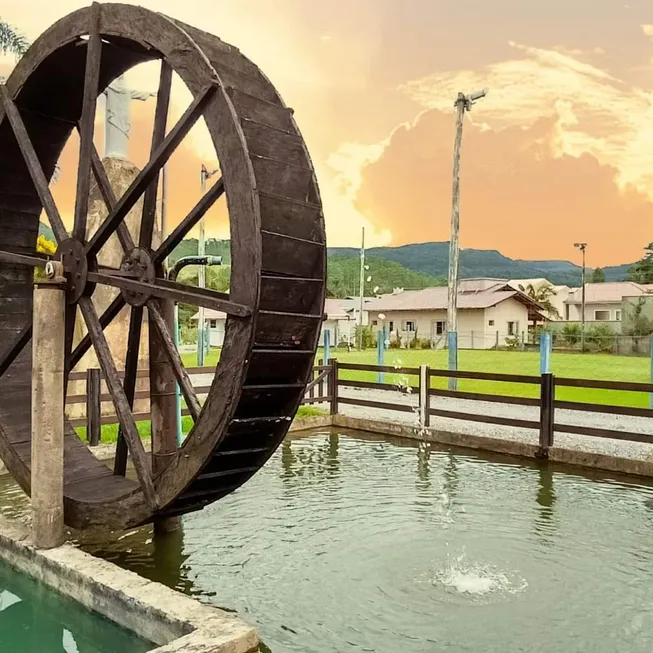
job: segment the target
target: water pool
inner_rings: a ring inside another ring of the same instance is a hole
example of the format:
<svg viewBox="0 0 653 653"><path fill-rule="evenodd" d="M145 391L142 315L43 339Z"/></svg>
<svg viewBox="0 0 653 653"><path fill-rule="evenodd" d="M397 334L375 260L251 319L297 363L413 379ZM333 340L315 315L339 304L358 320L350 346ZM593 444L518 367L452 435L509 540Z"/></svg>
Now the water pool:
<svg viewBox="0 0 653 653"><path fill-rule="evenodd" d="M154 648L153 644L142 640L105 619L89 611L0 562L0 652L11 653L143 653Z"/></svg>
<svg viewBox="0 0 653 653"><path fill-rule="evenodd" d="M153 543L150 527L130 531L107 543L82 542L83 548L133 570L236 612L258 628L271 653L339 653L367 651L378 653L425 653L433 651L527 652L650 653L653 646L653 487L611 478L589 477L545 466L517 464L509 458L486 457L349 434L326 433L287 441L266 467L236 494L184 520L183 532Z"/></svg>

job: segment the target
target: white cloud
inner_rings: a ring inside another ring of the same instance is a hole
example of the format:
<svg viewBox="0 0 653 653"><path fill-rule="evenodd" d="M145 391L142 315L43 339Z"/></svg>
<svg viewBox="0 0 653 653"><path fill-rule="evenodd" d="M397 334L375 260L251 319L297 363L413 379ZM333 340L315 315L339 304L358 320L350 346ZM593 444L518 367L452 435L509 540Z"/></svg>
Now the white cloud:
<svg viewBox="0 0 653 653"><path fill-rule="evenodd" d="M529 127L543 117L554 118L557 124L552 145L556 154L576 156L591 152L603 165L613 165L618 171L618 183L623 188L630 183L653 198L653 89L631 87L598 67L556 50L547 50L511 43L516 55L513 59L493 64L477 70L446 71L413 81L400 88L423 107L452 112L452 100L459 90L466 91L486 85L492 92L478 104L470 115L471 120L481 120L496 130L511 126Z"/></svg>

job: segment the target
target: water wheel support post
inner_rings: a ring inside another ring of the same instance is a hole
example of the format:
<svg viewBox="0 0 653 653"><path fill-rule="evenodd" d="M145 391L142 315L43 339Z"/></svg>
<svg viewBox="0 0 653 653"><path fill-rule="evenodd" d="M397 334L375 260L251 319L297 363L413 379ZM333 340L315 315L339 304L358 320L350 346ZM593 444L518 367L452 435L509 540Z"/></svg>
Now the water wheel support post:
<svg viewBox="0 0 653 653"><path fill-rule="evenodd" d="M64 395L66 284L61 263L51 261L46 268L46 279L38 281L34 288L33 298L32 381L31 423L32 433L31 466L32 533L33 543L36 548L47 549L62 545L65 539L64 532L63 486L64 476Z"/></svg>

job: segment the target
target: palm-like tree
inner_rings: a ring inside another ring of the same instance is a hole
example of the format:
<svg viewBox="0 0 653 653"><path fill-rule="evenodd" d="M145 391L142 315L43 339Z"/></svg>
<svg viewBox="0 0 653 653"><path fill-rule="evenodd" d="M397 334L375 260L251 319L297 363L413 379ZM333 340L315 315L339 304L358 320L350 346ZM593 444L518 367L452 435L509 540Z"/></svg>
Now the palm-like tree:
<svg viewBox="0 0 653 653"><path fill-rule="evenodd" d="M559 312L551 301L551 297L555 296L557 293L552 285L543 285L536 289L532 284L528 284L525 293L536 302L552 317L559 317Z"/></svg>
<svg viewBox="0 0 653 653"><path fill-rule="evenodd" d="M27 39L18 31L8 23L0 19L0 51L3 55L12 54L19 58L26 52L30 45Z"/></svg>

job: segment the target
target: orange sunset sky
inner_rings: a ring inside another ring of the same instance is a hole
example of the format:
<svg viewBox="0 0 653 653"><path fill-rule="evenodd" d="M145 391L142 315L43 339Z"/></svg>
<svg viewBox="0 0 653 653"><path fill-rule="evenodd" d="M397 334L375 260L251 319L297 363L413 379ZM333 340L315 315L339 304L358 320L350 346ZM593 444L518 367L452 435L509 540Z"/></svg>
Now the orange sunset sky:
<svg viewBox="0 0 653 653"><path fill-rule="evenodd" d="M237 47L262 68L294 111L315 163L323 198L330 246L357 245L364 225L368 246L449 239L452 151L454 132L454 99L458 90L468 92L487 86L491 92L466 117L461 174L461 246L496 250L515 258L575 259L574 240L588 241L588 266L628 263L642 256L642 247L653 240L653 3L649 0L299 0L145 0L139 3L210 31ZM212 146L200 127L171 163L170 211L173 223L199 198L199 163L212 161ZM0 15L32 40L59 17L87 3L70 0L2 0ZM133 161L142 166L149 144L154 101L133 103ZM54 188L64 215L72 211L75 170L75 143L62 156L62 175ZM150 63L127 76L130 84L154 90L159 70ZM210 235L225 237L224 210L213 211L207 227ZM188 99L179 88L174 95L178 115ZM9 72L14 59L0 57L0 74Z"/></svg>

